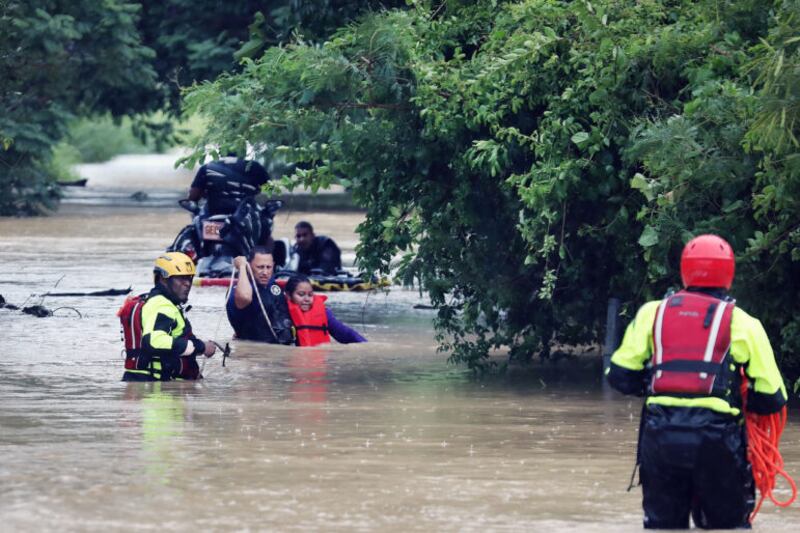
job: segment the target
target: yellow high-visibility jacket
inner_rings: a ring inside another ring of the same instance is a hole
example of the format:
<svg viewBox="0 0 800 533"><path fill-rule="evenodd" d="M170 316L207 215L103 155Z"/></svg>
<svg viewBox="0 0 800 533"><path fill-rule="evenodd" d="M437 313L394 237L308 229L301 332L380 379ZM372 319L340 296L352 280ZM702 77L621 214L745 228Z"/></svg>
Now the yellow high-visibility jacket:
<svg viewBox="0 0 800 533"><path fill-rule="evenodd" d="M146 302L142 307L142 353L140 357L146 361L146 369L140 370L127 370L125 373L150 375L154 380L165 381L177 378L181 367L180 356L201 354L205 346L191 332L191 326L183 314L182 309L168 298L160 287L156 286L150 293ZM186 353L188 344L192 342L191 354Z"/></svg>
<svg viewBox="0 0 800 533"><path fill-rule="evenodd" d="M731 343L729 352L730 364L742 366L752 386L748 392L747 409L756 413L767 414L778 411L788 401L784 383L776 364L772 348L761 322L735 306L731 319ZM610 366L605 372L611 386L626 394L641 394L645 392L646 365L650 362L654 349L653 333L656 314L661 300L647 302L638 311L634 320L627 327L622 343L612 356ZM711 396L705 397L683 397L663 395L649 395L646 403L677 407L700 407L737 416L741 410L724 398ZM737 389L733 394L740 394Z"/></svg>

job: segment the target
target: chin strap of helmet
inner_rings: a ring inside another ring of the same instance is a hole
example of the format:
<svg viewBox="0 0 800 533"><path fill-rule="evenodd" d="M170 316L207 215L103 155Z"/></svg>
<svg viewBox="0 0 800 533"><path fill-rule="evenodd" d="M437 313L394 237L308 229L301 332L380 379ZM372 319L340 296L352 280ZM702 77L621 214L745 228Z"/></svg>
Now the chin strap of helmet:
<svg viewBox="0 0 800 533"><path fill-rule="evenodd" d="M747 455L752 467L752 472L755 484L760 493L760 498L749 518L750 523L753 522L767 496L776 505L780 507L788 507L795 501L797 494L797 488L794 480L784 471L784 462L779 450L779 443L787 418L787 410L785 405L780 411L767 415L762 415L750 412L746 410L747 399L748 381L743 369L741 370L742 382L741 391L743 402L743 409L748 439L748 446ZM791 496L785 501L777 500L773 493L777 476L783 477L788 483L791 490Z"/></svg>

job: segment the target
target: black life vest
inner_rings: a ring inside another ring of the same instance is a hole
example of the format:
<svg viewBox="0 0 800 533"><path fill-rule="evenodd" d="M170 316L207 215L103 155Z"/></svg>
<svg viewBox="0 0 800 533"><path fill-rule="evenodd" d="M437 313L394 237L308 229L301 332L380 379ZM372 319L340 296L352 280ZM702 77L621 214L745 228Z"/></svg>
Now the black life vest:
<svg viewBox="0 0 800 533"><path fill-rule="evenodd" d="M206 165L207 193L211 213L223 213L228 214L233 213L241 201L246 198L255 196L259 192L260 188L255 177L248 173L246 163L238 160L234 163L227 163L223 161L216 161Z"/></svg>
<svg viewBox="0 0 800 533"><path fill-rule="evenodd" d="M653 331L654 350L652 360L652 373L649 394L689 397L716 396L724 397L730 394L731 380L730 362L728 357L731 341L731 320L735 304L734 300L722 300L703 293L682 291L663 299L658 309Z"/></svg>

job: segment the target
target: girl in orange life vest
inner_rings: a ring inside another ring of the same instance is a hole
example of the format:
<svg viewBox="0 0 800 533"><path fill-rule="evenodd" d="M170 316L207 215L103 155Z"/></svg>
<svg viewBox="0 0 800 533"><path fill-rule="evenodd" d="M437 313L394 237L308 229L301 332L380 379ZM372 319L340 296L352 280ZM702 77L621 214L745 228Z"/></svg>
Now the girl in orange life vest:
<svg viewBox="0 0 800 533"><path fill-rule="evenodd" d="M330 342L331 336L341 344L367 342L367 340L356 331L338 320L330 310L326 308L324 303L327 297L323 295L315 295L309 279L301 274L289 279L284 289L287 297L287 303L290 315L296 331L298 346L313 346Z"/></svg>

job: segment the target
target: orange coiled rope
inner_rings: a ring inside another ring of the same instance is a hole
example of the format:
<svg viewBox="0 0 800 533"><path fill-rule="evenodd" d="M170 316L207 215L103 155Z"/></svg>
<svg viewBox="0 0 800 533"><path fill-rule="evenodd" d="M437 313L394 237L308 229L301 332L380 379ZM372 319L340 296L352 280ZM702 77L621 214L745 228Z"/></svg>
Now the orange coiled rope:
<svg viewBox="0 0 800 533"><path fill-rule="evenodd" d="M785 406L778 412L768 415L761 415L746 411L747 389L747 380L746 376L742 370L742 394L748 440L747 458L751 464L755 485L761 496L749 519L752 524L764 501L768 497L776 505L782 507L788 507L795 501L797 494L797 488L794 480L785 472L783 459L779 450L779 442L787 420L787 410ZM777 476L783 477L788 483L791 489L791 495L787 501L777 500L773 493Z"/></svg>

